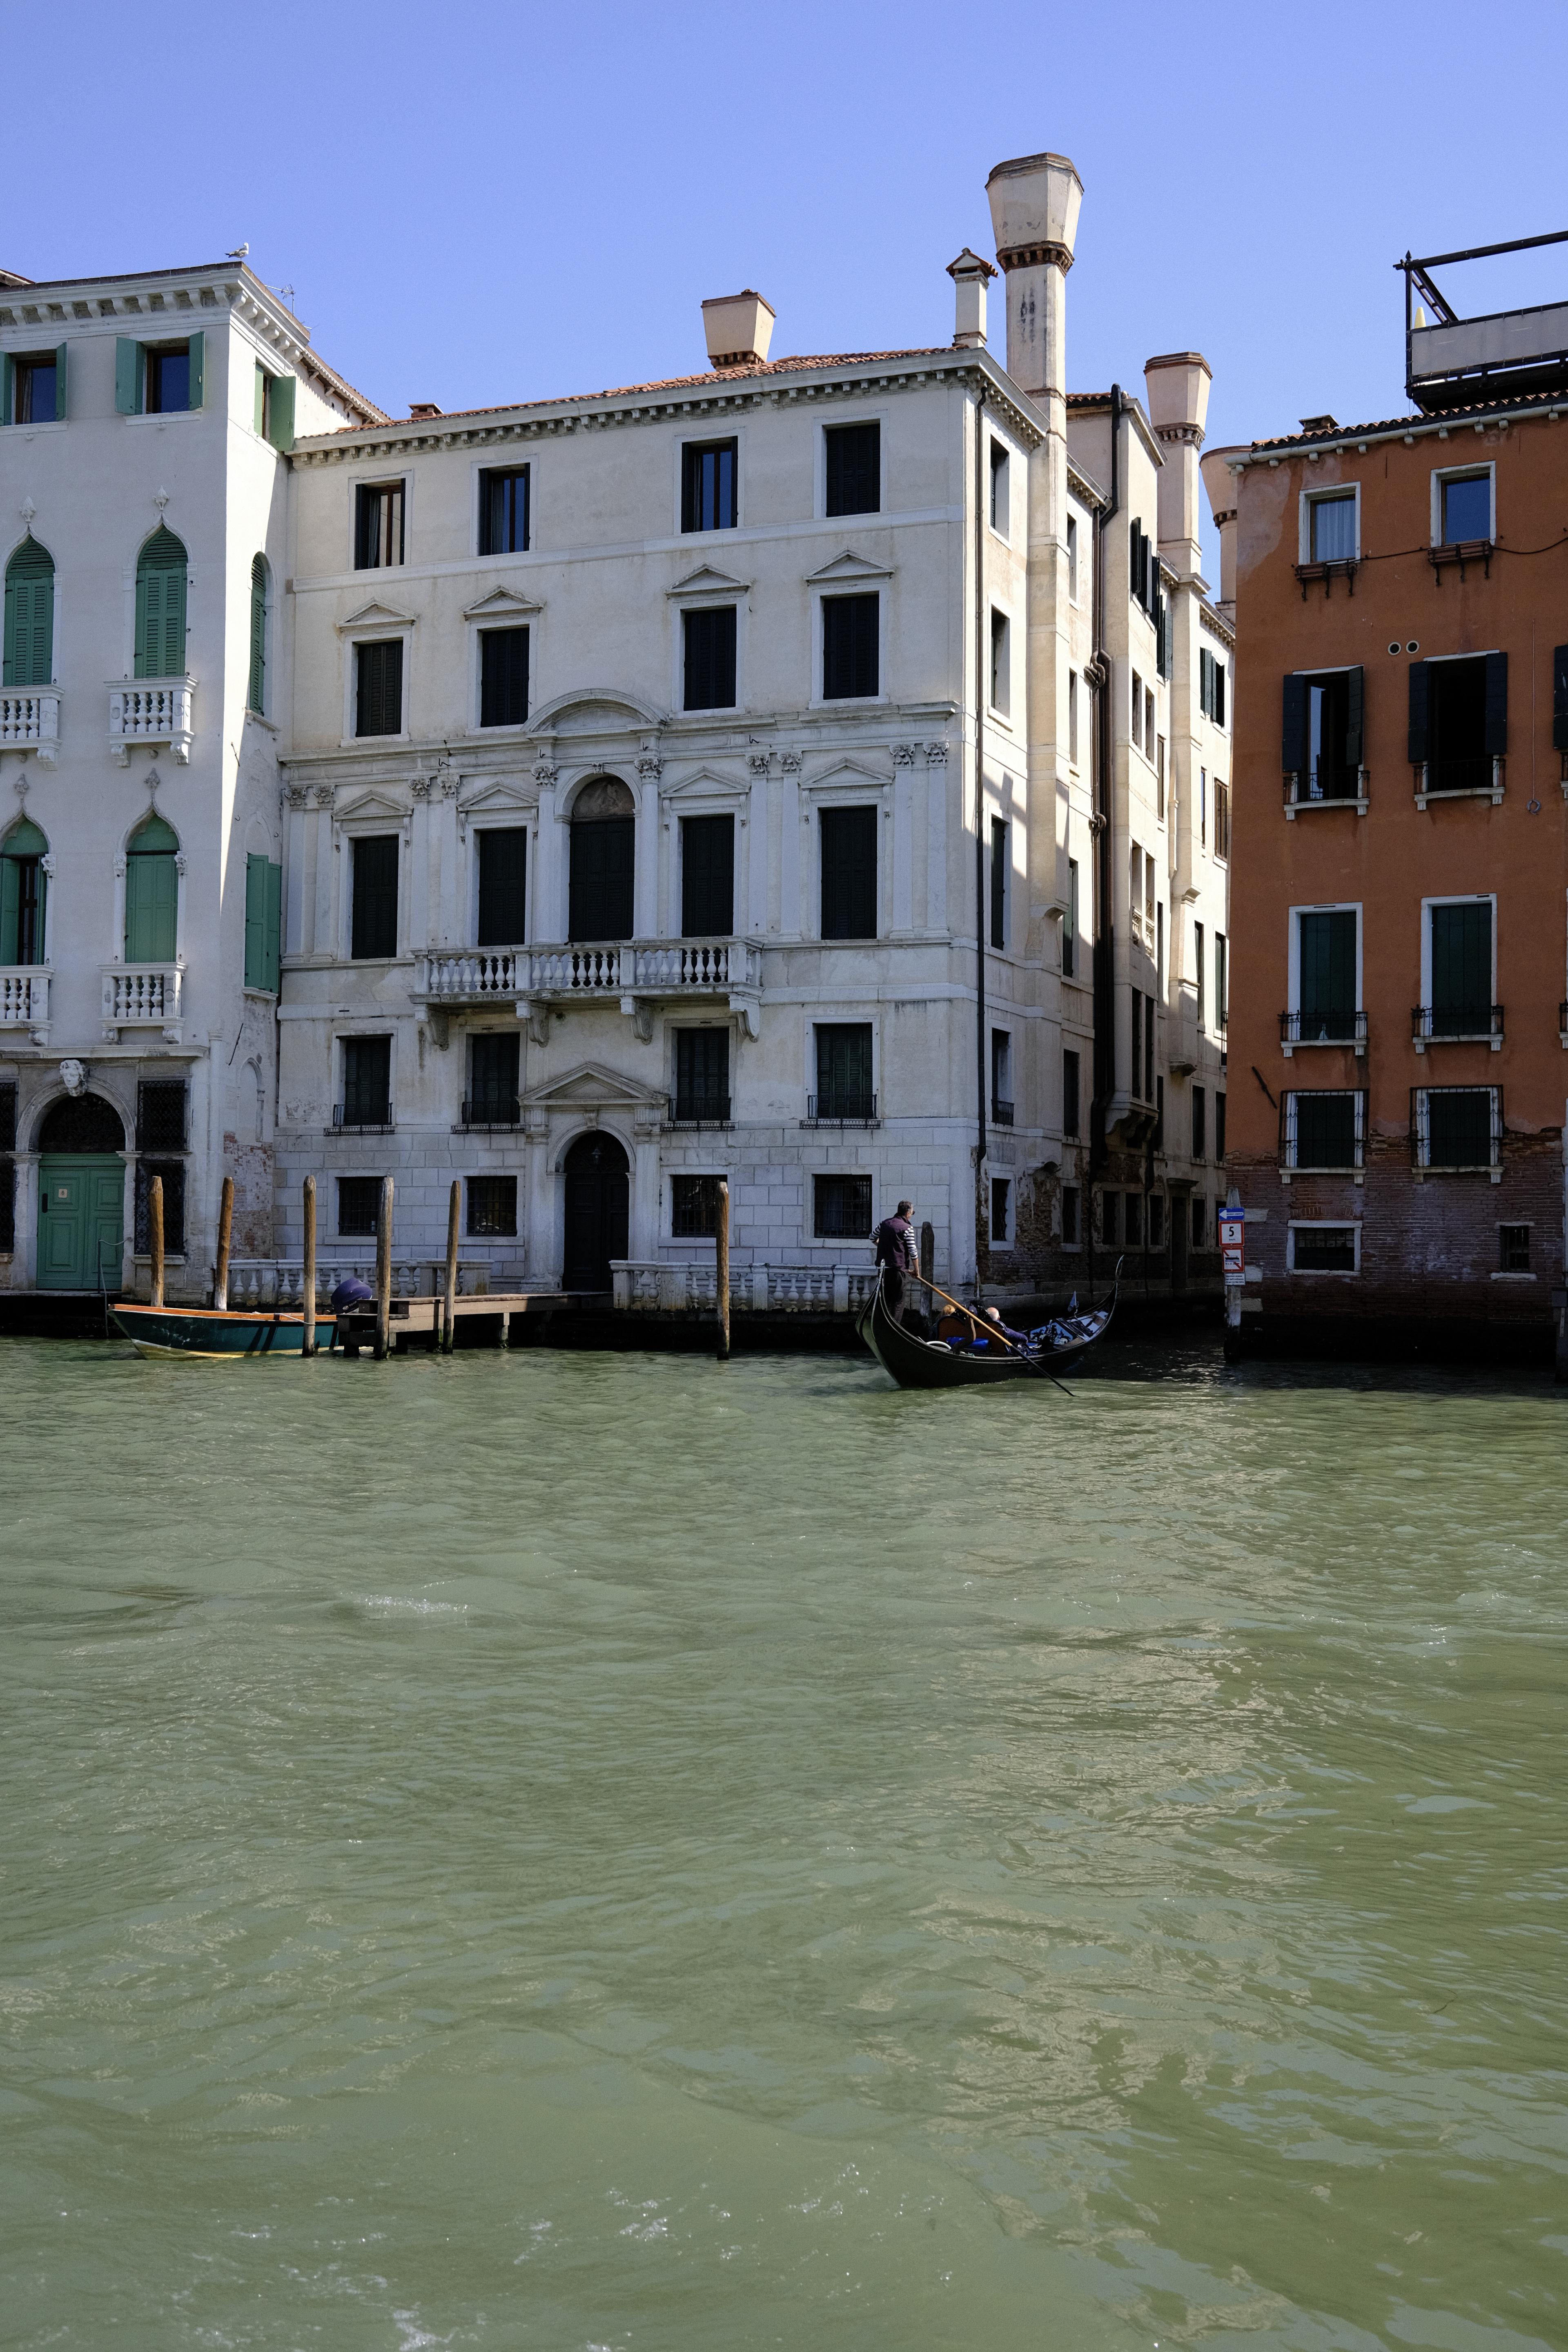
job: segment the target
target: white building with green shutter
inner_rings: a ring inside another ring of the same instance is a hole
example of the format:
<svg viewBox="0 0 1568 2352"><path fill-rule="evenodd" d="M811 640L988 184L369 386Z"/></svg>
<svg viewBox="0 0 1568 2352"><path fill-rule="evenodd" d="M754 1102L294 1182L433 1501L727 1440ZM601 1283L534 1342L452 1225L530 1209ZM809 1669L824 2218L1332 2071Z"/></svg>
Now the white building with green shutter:
<svg viewBox="0 0 1568 2352"><path fill-rule="evenodd" d="M236 1246L261 1255L271 1250L281 841L279 799L279 717L287 688L287 640L278 620L288 532L288 452L297 434L375 422L378 413L316 359L298 321L248 270L234 264L50 284L0 271L0 573L4 580L4 670L0 684L0 1289L86 1291L135 1285L148 1173L164 1175L172 1296L205 1296L222 1174L237 1179Z"/></svg>

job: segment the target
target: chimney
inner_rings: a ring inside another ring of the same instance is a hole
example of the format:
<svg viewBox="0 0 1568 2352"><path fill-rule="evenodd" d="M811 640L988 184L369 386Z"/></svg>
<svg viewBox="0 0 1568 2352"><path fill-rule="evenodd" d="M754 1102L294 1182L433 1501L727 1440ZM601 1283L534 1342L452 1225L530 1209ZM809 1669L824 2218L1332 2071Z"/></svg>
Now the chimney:
<svg viewBox="0 0 1568 2352"><path fill-rule="evenodd" d="M1157 356L1147 361L1144 373L1150 423L1163 449L1164 464L1159 478L1157 536L1161 552L1182 578L1201 574L1201 526L1198 453L1204 439L1212 371L1200 352L1187 352Z"/></svg>
<svg viewBox="0 0 1568 2352"><path fill-rule="evenodd" d="M946 268L955 284L956 306L954 348L984 348L986 343L986 283L998 273L994 267L966 247Z"/></svg>
<svg viewBox="0 0 1568 2352"><path fill-rule="evenodd" d="M776 316L772 307L753 289L745 289L734 296L704 299L702 309L710 366L717 369L747 367L766 362Z"/></svg>
<svg viewBox="0 0 1568 2352"><path fill-rule="evenodd" d="M1233 614L1236 598L1237 498L1237 479L1230 462L1247 454L1242 444L1208 452L1201 461L1201 469L1213 516L1220 532L1221 552L1220 604Z"/></svg>
<svg viewBox="0 0 1568 2352"><path fill-rule="evenodd" d="M443 413L439 406L433 403L423 402L410 404L409 414L411 420L426 420L437 417Z"/></svg>
<svg viewBox="0 0 1568 2352"><path fill-rule="evenodd" d="M986 182L1000 267L1006 275L1006 364L1008 373L1026 393L1065 397L1065 277L1071 266L1083 186L1071 161L1052 152L1005 161L994 169Z"/></svg>

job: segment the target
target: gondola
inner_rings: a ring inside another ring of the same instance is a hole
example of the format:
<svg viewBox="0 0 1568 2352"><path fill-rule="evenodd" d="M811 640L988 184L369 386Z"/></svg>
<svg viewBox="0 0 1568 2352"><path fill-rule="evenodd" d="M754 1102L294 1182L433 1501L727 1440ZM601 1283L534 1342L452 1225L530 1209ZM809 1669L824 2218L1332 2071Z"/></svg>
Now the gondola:
<svg viewBox="0 0 1568 2352"><path fill-rule="evenodd" d="M230 1361L260 1356L301 1355L303 1347L303 1316L300 1313L157 1307L117 1301L110 1310L120 1329L144 1358ZM317 1317L316 1339L322 1352L329 1351L335 1338L336 1318L331 1312Z"/></svg>
<svg viewBox="0 0 1568 2352"><path fill-rule="evenodd" d="M997 1338L983 1350L951 1349L942 1343L924 1340L898 1322L885 1305L881 1276L857 1324L859 1336L895 1381L903 1388L951 1388L988 1386L1008 1381L1053 1379L1076 1364L1108 1328L1116 1305L1116 1290L1105 1306L1086 1314L1057 1318L1044 1327L1036 1342L1026 1348L1011 1347Z"/></svg>

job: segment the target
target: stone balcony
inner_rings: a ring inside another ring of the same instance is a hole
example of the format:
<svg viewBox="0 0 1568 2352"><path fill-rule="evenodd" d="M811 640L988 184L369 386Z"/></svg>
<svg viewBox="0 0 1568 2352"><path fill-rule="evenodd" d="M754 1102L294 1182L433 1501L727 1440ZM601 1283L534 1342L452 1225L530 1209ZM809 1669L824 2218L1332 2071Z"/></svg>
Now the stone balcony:
<svg viewBox="0 0 1568 2352"><path fill-rule="evenodd" d="M101 1014L104 1042L116 1043L122 1029L160 1029L167 1042L180 1044L184 970L177 964L120 964L103 966Z"/></svg>
<svg viewBox="0 0 1568 2352"><path fill-rule="evenodd" d="M177 763L187 763L193 735L193 707L195 680L187 677L161 679L109 681L110 748L119 765L127 765L132 745L169 746Z"/></svg>
<svg viewBox="0 0 1568 2352"><path fill-rule="evenodd" d="M39 965L0 967L0 1030L21 1028L30 1032L34 1044L47 1044L51 970Z"/></svg>
<svg viewBox="0 0 1568 2352"><path fill-rule="evenodd" d="M744 939L626 941L445 953L432 950L418 955L413 992L417 1009L442 1010L510 1003L524 1019L537 1007L613 1001L642 1024L642 1005L670 999L719 1002L745 1013L754 1032L761 989L761 945Z"/></svg>
<svg viewBox="0 0 1568 2352"><path fill-rule="evenodd" d="M732 1263L729 1273L732 1312L849 1315L863 1308L877 1281L876 1268L868 1264L809 1265L745 1265ZM612 1260L613 1305L619 1311L715 1315L717 1311L717 1274L713 1258L693 1262Z"/></svg>
<svg viewBox="0 0 1568 2352"><path fill-rule="evenodd" d="M53 688L22 688L0 692L0 750L31 751L42 767L52 768L58 762L59 696Z"/></svg>

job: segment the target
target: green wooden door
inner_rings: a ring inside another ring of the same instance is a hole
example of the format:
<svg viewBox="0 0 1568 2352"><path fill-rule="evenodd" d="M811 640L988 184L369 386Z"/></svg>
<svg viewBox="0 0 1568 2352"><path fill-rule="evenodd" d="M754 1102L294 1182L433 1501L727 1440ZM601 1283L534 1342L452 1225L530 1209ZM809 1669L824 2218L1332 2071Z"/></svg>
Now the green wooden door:
<svg viewBox="0 0 1568 2352"><path fill-rule="evenodd" d="M122 1275L124 1164L116 1155L67 1155L43 1156L38 1162L39 1202L37 1286L42 1289L118 1289Z"/></svg>

